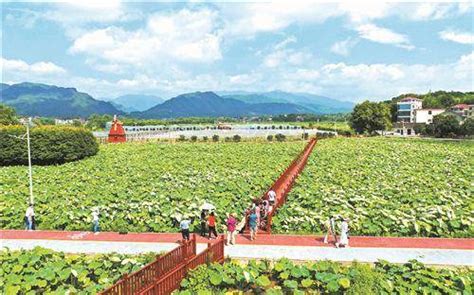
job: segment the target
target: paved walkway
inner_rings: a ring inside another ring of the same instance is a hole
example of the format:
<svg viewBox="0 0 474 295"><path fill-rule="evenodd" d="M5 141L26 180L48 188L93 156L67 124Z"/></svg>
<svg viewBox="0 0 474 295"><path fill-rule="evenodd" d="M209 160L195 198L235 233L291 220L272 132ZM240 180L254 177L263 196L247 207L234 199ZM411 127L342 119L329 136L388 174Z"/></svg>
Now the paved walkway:
<svg viewBox="0 0 474 295"><path fill-rule="evenodd" d="M284 257L294 260L317 260L326 259L344 262L356 260L362 262L373 262L382 259L395 263L403 263L411 259L416 259L426 264L445 265L461 265L474 266L474 239L405 238L371 237L351 237L351 248L343 249L337 249L330 245L323 244L320 237L300 235L260 235L257 241L253 242L246 236L238 235L237 240L237 245L226 247L226 256L245 259L258 258L276 259ZM116 233L105 232L95 235L89 232L38 231L0 230L1 247L7 247L11 249L30 249L36 246L40 246L59 251L79 253L101 253L116 252L123 253L164 252L176 247L176 243L180 238L179 234L161 233L131 233L123 235ZM198 236L198 251L204 249L208 240Z"/></svg>

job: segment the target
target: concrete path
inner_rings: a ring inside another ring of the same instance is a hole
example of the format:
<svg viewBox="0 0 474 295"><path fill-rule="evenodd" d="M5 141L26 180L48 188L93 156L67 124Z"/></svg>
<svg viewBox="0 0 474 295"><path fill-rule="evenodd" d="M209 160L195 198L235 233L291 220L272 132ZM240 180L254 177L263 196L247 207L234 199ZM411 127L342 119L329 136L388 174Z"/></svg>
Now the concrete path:
<svg viewBox="0 0 474 295"><path fill-rule="evenodd" d="M416 259L426 264L462 266L461 265L474 267L474 239L441 239L405 238L352 237L350 242L354 244L351 248L340 249L321 243L320 237L308 236L280 235L265 236L261 235L256 242L252 242L245 236L238 236L237 245L225 247L225 255L234 258L248 259L257 258L277 259L285 257L293 260L312 261L325 259L343 262L349 262L355 260L362 262L373 262L382 259L395 263L404 263L411 259ZM0 246L12 249L29 249L39 246L69 253L107 253L114 252L132 254L147 252L166 252L177 246L176 242L179 240L179 234L157 234L149 233L120 235L116 233L101 233L97 235L87 232L37 231L33 232L21 231L8 231L2 230L0 234ZM208 240L198 237L198 252L205 248Z"/></svg>

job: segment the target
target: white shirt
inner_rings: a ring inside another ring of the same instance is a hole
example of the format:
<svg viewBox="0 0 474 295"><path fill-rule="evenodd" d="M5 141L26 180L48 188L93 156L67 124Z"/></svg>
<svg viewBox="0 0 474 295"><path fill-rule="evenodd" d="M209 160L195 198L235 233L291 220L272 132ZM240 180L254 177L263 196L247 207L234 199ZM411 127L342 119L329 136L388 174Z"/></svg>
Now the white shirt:
<svg viewBox="0 0 474 295"><path fill-rule="evenodd" d="M182 220L180 223L180 228L186 230L184 229L189 229L189 224L192 222L189 220Z"/></svg>
<svg viewBox="0 0 474 295"><path fill-rule="evenodd" d="M269 201L275 201L276 193L272 190L271 189L268 193L268 197Z"/></svg>
<svg viewBox="0 0 474 295"><path fill-rule="evenodd" d="M34 215L35 216L34 210L33 207L28 207L26 211L25 215L30 221Z"/></svg>
<svg viewBox="0 0 474 295"><path fill-rule="evenodd" d="M99 212L95 211L92 212L93 221L99 221Z"/></svg>

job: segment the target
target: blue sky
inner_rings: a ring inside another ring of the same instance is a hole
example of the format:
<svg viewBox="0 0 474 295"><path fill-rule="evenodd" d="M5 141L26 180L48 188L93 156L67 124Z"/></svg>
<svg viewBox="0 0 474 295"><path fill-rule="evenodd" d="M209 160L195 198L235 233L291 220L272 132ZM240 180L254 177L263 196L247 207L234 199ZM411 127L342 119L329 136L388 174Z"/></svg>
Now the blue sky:
<svg viewBox="0 0 474 295"><path fill-rule="evenodd" d="M102 1L71 1L54 3L2 2L2 82L7 83L30 81L73 87L97 97L111 97L131 93L155 94L167 98L180 93L209 90L216 91L265 91L278 90L313 93L349 101L380 100L408 92L423 93L433 89L473 91L473 4L469 2L431 3L362 2L356 1L322 3L318 2L202 3L153 3Z"/></svg>

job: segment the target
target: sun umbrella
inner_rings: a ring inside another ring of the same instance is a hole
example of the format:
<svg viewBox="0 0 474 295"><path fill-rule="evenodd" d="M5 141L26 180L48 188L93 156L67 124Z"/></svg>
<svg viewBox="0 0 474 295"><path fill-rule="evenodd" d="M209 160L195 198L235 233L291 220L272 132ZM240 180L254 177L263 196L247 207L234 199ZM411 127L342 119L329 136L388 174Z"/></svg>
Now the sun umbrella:
<svg viewBox="0 0 474 295"><path fill-rule="evenodd" d="M208 210L208 211L216 209L215 208L215 206L209 203L204 203L200 208L200 210Z"/></svg>

